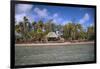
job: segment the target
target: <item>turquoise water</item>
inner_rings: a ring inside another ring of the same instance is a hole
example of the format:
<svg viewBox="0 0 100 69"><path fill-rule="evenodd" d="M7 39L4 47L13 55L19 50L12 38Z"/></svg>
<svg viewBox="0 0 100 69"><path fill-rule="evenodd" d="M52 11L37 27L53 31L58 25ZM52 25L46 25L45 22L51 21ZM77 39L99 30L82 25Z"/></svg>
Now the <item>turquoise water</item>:
<svg viewBox="0 0 100 69"><path fill-rule="evenodd" d="M94 44L83 44L79 45L69 45L65 46L67 45L61 46L15 46L15 65L28 65L33 64L33 65L37 64L41 64L54 63L62 63L67 62L65 63L73 62L77 62L90 61L94 61L94 55L95 57L94 50Z"/></svg>

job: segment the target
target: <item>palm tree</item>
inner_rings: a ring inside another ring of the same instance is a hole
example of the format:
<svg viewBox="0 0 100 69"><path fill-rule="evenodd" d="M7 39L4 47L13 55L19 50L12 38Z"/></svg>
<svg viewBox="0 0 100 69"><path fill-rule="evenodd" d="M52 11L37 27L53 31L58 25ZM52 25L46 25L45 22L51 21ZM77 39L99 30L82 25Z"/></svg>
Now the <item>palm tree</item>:
<svg viewBox="0 0 100 69"><path fill-rule="evenodd" d="M27 33L29 29L29 22L27 17L25 16L24 15L23 20L24 32Z"/></svg>
<svg viewBox="0 0 100 69"><path fill-rule="evenodd" d="M80 25L79 23L75 25L75 39L79 39L81 34L82 32L83 34L83 29L81 23Z"/></svg>
<svg viewBox="0 0 100 69"><path fill-rule="evenodd" d="M45 25L45 28L47 32L47 33L52 31L52 22L53 20L51 18L50 21L49 19Z"/></svg>
<svg viewBox="0 0 100 69"><path fill-rule="evenodd" d="M20 33L21 33L24 40L24 41L28 41L26 40L30 38L29 32L30 28L29 22L27 17L24 17L23 20L23 22L19 22L19 27Z"/></svg>
<svg viewBox="0 0 100 69"><path fill-rule="evenodd" d="M84 32L83 31L82 25L80 24L69 23L65 25L64 28L64 34L65 38L72 40L74 40L79 39L80 33Z"/></svg>
<svg viewBox="0 0 100 69"><path fill-rule="evenodd" d="M74 29L73 28L73 24L71 23L69 23L65 25L64 28L64 38L71 40L73 39L73 33Z"/></svg>
<svg viewBox="0 0 100 69"><path fill-rule="evenodd" d="M44 25L42 20L41 19L38 23L38 27L42 29Z"/></svg>
<svg viewBox="0 0 100 69"><path fill-rule="evenodd" d="M23 36L18 36L18 34L23 35L24 31L22 30L24 29L23 26L23 22L19 22L19 24L16 24L15 27L15 33L16 37L15 35L16 41L19 40L23 41Z"/></svg>
<svg viewBox="0 0 100 69"><path fill-rule="evenodd" d="M90 26L90 28L89 26L87 31L88 35L88 39L90 40L94 40L95 36L94 30L94 26Z"/></svg>
<svg viewBox="0 0 100 69"><path fill-rule="evenodd" d="M32 26L35 33L37 30L37 23L36 22L32 22Z"/></svg>
<svg viewBox="0 0 100 69"><path fill-rule="evenodd" d="M42 39L44 35L43 34L43 29L44 25L42 20L38 21L37 25L36 23L32 23L33 27L34 25L34 29L36 29L35 35L36 34L35 36L37 40L42 42Z"/></svg>

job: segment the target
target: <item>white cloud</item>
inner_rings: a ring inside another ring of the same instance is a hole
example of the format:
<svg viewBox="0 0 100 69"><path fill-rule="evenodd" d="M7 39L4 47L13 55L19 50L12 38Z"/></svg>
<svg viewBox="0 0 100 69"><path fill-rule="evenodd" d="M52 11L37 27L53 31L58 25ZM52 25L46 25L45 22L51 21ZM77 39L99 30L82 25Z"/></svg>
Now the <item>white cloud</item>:
<svg viewBox="0 0 100 69"><path fill-rule="evenodd" d="M53 18L53 23L60 24L62 24L62 18L60 18L56 17L58 18Z"/></svg>
<svg viewBox="0 0 100 69"><path fill-rule="evenodd" d="M58 14L56 12L53 16L53 18L59 17L58 16Z"/></svg>
<svg viewBox="0 0 100 69"><path fill-rule="evenodd" d="M29 20L29 22L32 22L35 18L35 16L28 16L28 15L24 13L22 14L17 14L15 15L15 19L17 22L17 24L22 21L23 21L23 17L26 16Z"/></svg>
<svg viewBox="0 0 100 69"><path fill-rule="evenodd" d="M15 13L18 14L26 13L30 11L34 5L24 4L17 4L15 8Z"/></svg>
<svg viewBox="0 0 100 69"><path fill-rule="evenodd" d="M87 12L84 17L85 20L89 20L89 14Z"/></svg>
<svg viewBox="0 0 100 69"><path fill-rule="evenodd" d="M23 17L26 16L29 18L27 15L28 15L28 12L29 14L31 10L34 5L26 4L17 4L15 8L15 20L18 22L23 21Z"/></svg>
<svg viewBox="0 0 100 69"><path fill-rule="evenodd" d="M34 8L34 12L37 13L38 16L42 18L44 18L48 16L48 14L47 9L42 9L42 10L38 8Z"/></svg>
<svg viewBox="0 0 100 69"><path fill-rule="evenodd" d="M53 18L53 22L58 24L61 23L62 23L62 18L59 17L58 13L56 13L52 15L51 18L52 20Z"/></svg>
<svg viewBox="0 0 100 69"><path fill-rule="evenodd" d="M80 19L79 23L83 24L84 23L89 20L89 14L87 13L82 17L84 18Z"/></svg>
<svg viewBox="0 0 100 69"><path fill-rule="evenodd" d="M91 23L90 26L94 26L94 23Z"/></svg>
<svg viewBox="0 0 100 69"><path fill-rule="evenodd" d="M69 20L65 20L65 22L64 20L62 24L64 25L70 23L71 23L73 22Z"/></svg>
<svg viewBox="0 0 100 69"><path fill-rule="evenodd" d="M15 18L17 22L17 23L21 21L23 21L23 17L27 15L24 13L22 14L17 14L16 13Z"/></svg>
<svg viewBox="0 0 100 69"><path fill-rule="evenodd" d="M62 18L58 18L58 20L60 23L63 19Z"/></svg>
<svg viewBox="0 0 100 69"><path fill-rule="evenodd" d="M57 20L55 19L53 19L53 23L57 23Z"/></svg>
<svg viewBox="0 0 100 69"><path fill-rule="evenodd" d="M52 19L53 19L53 21L55 24L59 18L59 22L61 20L59 17L58 19L58 14L56 13L52 15L48 15L46 18L47 20Z"/></svg>

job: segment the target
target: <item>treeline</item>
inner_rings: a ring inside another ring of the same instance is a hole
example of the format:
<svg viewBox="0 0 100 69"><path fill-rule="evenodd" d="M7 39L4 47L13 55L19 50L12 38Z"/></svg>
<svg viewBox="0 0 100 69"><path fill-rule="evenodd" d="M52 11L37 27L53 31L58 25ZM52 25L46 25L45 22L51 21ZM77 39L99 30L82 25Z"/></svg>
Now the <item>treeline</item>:
<svg viewBox="0 0 100 69"><path fill-rule="evenodd" d="M15 23L15 36L16 40L14 41L19 42L32 42L45 40L46 38L45 36L50 32L54 32L58 31L62 33L61 37L65 39L66 40L92 40L96 39L93 37L95 37L94 26L90 26L84 30L83 26L81 24L77 23L78 24L74 23L68 23L65 25L60 25L60 24L58 25L52 22L54 21L52 19L48 21L45 23L41 20L40 20L37 22L33 21L35 22L30 23L27 17L23 17L23 21L19 22L20 23Z"/></svg>
<svg viewBox="0 0 100 69"><path fill-rule="evenodd" d="M94 26L90 26L88 27L84 30L83 26L82 25L78 23L79 24L69 23L67 24L63 27L64 33L64 35L63 35L65 39L70 40L94 40L95 38Z"/></svg>

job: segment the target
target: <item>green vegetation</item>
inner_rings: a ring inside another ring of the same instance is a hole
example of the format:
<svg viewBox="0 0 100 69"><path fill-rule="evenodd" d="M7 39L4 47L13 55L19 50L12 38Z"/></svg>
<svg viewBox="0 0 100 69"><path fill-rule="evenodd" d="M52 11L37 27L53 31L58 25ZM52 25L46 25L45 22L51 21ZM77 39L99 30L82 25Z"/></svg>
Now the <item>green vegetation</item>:
<svg viewBox="0 0 100 69"><path fill-rule="evenodd" d="M40 20L37 22L33 21L35 22L30 23L27 17L24 17L22 22L20 22L16 24L15 25L15 36L16 40L14 41L19 42L29 42L27 43L32 42L34 42L39 41L37 42L42 42L42 40L44 40L46 35L50 32L54 32L58 31L62 33L63 34L59 37L65 38L63 39L70 41L77 40L81 41L82 40L93 40L95 39L95 35L94 26L90 26L86 28L85 27L85 31L83 27L80 23L75 24L77 23L66 23L66 25L60 25L60 24L58 25L52 22L54 21L52 19L48 21L45 23L41 20Z"/></svg>

